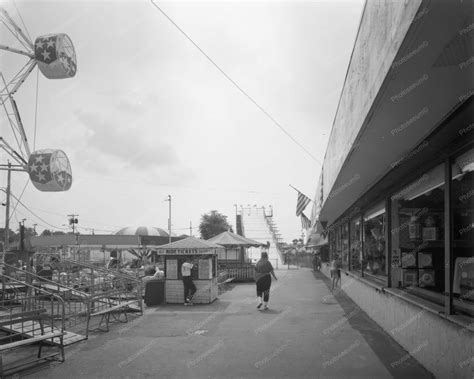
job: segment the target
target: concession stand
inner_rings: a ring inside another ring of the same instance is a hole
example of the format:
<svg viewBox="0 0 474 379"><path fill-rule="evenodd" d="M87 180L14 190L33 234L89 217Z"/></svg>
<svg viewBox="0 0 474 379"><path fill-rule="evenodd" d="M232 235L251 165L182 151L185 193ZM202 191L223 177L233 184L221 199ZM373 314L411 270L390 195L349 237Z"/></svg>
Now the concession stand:
<svg viewBox="0 0 474 379"><path fill-rule="evenodd" d="M213 302L217 297L218 292L217 273L217 266L218 254L225 250L219 245L193 237L190 237L168 244L160 246L156 254L164 256L165 286L165 299L166 303L184 303L184 288L181 275L181 266L189 257L194 265L191 274L194 283L196 287L196 292L193 298L193 303L207 304Z"/></svg>

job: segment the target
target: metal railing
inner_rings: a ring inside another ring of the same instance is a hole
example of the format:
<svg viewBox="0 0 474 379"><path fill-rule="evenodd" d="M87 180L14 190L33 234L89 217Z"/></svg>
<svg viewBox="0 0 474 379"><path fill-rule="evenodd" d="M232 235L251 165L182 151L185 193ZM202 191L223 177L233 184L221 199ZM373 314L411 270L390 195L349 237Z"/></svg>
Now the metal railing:
<svg viewBox="0 0 474 379"><path fill-rule="evenodd" d="M43 289L0 273L1 282L0 317L2 321L2 329L8 333L8 335L0 338L2 342L20 337L36 337L45 333L57 331L64 332L65 328L65 306L64 301L61 297ZM32 320L31 317L23 317L23 315L31 315L36 312L41 313L41 322ZM62 337L55 339L55 342L62 344ZM6 321L13 321L9 326Z"/></svg>
<svg viewBox="0 0 474 379"><path fill-rule="evenodd" d="M233 278L233 281L253 281L254 277L255 265L251 263L237 263L219 263L219 271L226 271L227 273L226 278Z"/></svg>
<svg viewBox="0 0 474 379"><path fill-rule="evenodd" d="M16 279L19 282L28 284L33 286L38 290L43 290L60 297L64 303L65 313L65 328L69 330L78 325L85 322L86 318L88 305L90 296L86 293L77 288L70 287L66 285L49 279L45 277L29 271L22 271L21 273L25 280L24 281ZM17 268L8 264L4 264L5 271L11 275L21 271Z"/></svg>
<svg viewBox="0 0 474 379"><path fill-rule="evenodd" d="M89 330L88 325L92 314L126 303L138 305L138 311L143 315L143 302L142 298L143 290L142 281L138 278L122 272L99 267L89 263L61 258L48 263L51 267L48 278L39 274L20 270L12 266L5 265L7 270L15 270L24 280L18 282L32 285L60 296L65 303L65 319L68 330L83 334L87 337ZM50 257L58 257L55 255L50 253ZM48 254L40 254L44 257Z"/></svg>

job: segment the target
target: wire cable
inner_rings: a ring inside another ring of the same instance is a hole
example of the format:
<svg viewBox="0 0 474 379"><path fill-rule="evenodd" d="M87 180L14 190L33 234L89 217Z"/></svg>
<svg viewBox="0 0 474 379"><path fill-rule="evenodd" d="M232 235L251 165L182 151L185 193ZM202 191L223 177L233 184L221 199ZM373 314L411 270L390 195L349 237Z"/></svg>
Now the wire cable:
<svg viewBox="0 0 474 379"><path fill-rule="evenodd" d="M274 117L261 106L226 73L208 54L195 43L192 38L172 20L153 0L150 0L153 5L195 46L207 59L213 65L220 71L225 78L229 81L246 97L264 114L284 133L297 145L311 157L311 158L322 166L321 162L289 133Z"/></svg>
<svg viewBox="0 0 474 379"><path fill-rule="evenodd" d="M11 214L12 214L13 214L18 206L18 203L22 197L25 191L28 184L29 184L29 180L28 178L23 189L20 195L20 198L18 199L16 204ZM10 189L10 196L14 196L13 195ZM11 218L11 215L9 217L9 222ZM15 198L17 199L16 196Z"/></svg>
<svg viewBox="0 0 474 379"><path fill-rule="evenodd" d="M18 203L24 207L24 209L25 209L35 217L47 225L56 229L65 229L67 228L62 228L51 224L43 219L39 216L29 209L29 207L22 203L19 198L18 198L14 195L11 192L11 196L13 196L17 201L17 206L18 204ZM25 187L26 189L26 186Z"/></svg>

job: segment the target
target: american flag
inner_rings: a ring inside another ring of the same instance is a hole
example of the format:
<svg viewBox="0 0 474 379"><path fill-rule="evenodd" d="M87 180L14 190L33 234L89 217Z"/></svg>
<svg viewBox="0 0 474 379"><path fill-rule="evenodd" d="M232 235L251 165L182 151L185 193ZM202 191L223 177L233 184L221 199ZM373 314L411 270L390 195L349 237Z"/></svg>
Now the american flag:
<svg viewBox="0 0 474 379"><path fill-rule="evenodd" d="M298 191L297 205L296 208L296 216L299 216L303 212L306 207L311 201L312 200L300 192Z"/></svg>
<svg viewBox="0 0 474 379"><path fill-rule="evenodd" d="M56 44L57 36L52 36L48 37L38 37L35 42L35 58L39 61L48 64L52 62L56 61L57 57L56 52Z"/></svg>
<svg viewBox="0 0 474 379"><path fill-rule="evenodd" d="M301 224L303 229L309 229L311 226L311 220L308 219L304 214L305 213L301 213Z"/></svg>
<svg viewBox="0 0 474 379"><path fill-rule="evenodd" d="M44 154L32 154L29 159L28 166L30 177L35 181L39 183L44 184L50 182L52 179L50 164L52 153L46 153Z"/></svg>

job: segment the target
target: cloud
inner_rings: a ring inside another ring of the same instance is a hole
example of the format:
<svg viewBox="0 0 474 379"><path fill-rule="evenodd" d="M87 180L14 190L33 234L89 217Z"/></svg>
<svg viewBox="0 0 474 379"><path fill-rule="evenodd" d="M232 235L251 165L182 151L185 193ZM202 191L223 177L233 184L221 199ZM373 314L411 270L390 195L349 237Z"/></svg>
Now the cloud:
<svg viewBox="0 0 474 379"><path fill-rule="evenodd" d="M126 97L122 97L118 102L116 106L117 110L135 115L143 115L149 110L151 106L155 106L159 100L155 94L150 93L144 96L139 94L131 94ZM138 87L137 90L141 90Z"/></svg>
<svg viewBox="0 0 474 379"><path fill-rule="evenodd" d="M114 113L109 120L104 120L101 115L96 112L80 110L76 110L74 113L78 120L88 128L89 132L85 137L85 143L88 148L94 148L96 151L119 159L124 166L141 171L155 167L179 165L179 159L174 148L163 140L163 136L158 129L152 133L148 128L136 125L137 121L128 121Z"/></svg>

